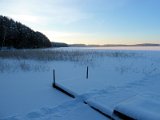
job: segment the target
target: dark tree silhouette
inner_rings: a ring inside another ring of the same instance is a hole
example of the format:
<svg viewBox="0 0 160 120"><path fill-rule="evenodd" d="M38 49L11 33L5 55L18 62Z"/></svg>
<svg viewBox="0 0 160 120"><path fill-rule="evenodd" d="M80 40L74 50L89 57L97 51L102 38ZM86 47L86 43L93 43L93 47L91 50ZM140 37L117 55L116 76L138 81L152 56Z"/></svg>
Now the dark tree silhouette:
<svg viewBox="0 0 160 120"><path fill-rule="evenodd" d="M41 33L37 31L36 32L31 29L28 27L24 25L19 22L15 22L15 21L9 18L4 16L0 16L0 47L12 47L20 49L21 48L40 48L51 47L51 43L47 37Z"/></svg>

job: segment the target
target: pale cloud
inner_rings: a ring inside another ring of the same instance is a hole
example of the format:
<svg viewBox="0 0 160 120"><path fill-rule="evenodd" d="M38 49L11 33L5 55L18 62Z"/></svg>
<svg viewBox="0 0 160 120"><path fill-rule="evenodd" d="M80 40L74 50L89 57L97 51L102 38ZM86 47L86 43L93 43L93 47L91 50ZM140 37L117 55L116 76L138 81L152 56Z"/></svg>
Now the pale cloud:
<svg viewBox="0 0 160 120"><path fill-rule="evenodd" d="M117 38L110 36L106 37L106 34L105 33L101 34L97 33L92 33L76 32L67 32L63 31L49 30L43 30L42 32L46 35L47 35L50 40L53 41L62 42L66 41L65 42L70 44L74 43L77 44L82 43L83 40L83 44L105 44L106 39L110 44L116 41L115 39Z"/></svg>
<svg viewBox="0 0 160 120"><path fill-rule="evenodd" d="M76 6L74 7L71 3L74 1L70 0L47 0L43 1L35 0L5 0L7 1L3 1L0 6L2 10L1 9L2 14L1 12L2 15L13 16L20 21L30 22L33 22L33 24L36 22L40 21L42 24L46 22L46 23L48 22L56 24L69 24L74 22L79 21L83 19L87 19L89 16L89 15L76 8ZM5 8L3 7L4 5L5 7ZM32 19L27 19L30 18ZM34 15L34 19L33 17Z"/></svg>
<svg viewBox="0 0 160 120"><path fill-rule="evenodd" d="M8 16L15 20L22 21L22 23L28 22L31 23L37 23L38 22L38 18L35 16L31 15L17 14L11 14Z"/></svg>
<svg viewBox="0 0 160 120"><path fill-rule="evenodd" d="M82 38L85 39L83 38L88 38L93 35L91 33L87 33L73 32L67 32L61 31L47 30L43 30L42 32L48 36L50 40L55 41L56 40L60 41L63 40L67 40L69 43L69 41L75 39L73 40L80 39L82 40Z"/></svg>

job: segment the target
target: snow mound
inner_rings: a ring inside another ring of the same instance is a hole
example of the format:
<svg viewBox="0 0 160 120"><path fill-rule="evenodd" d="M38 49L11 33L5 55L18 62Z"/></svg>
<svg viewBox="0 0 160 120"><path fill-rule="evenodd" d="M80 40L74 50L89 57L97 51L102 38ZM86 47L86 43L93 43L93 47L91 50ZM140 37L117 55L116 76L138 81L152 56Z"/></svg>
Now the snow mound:
<svg viewBox="0 0 160 120"><path fill-rule="evenodd" d="M95 108L96 108L101 111L105 114L106 114L111 117L112 117L113 112L116 105L123 101L124 101L136 95L136 93L132 91L132 92L127 89L116 89L118 90L108 91L108 93L104 93L102 96L102 94L98 95L96 95L92 97L85 101L89 104L89 105L94 107Z"/></svg>
<svg viewBox="0 0 160 120"><path fill-rule="evenodd" d="M66 120L64 119L71 120L82 120L87 118L89 120L107 120L107 118L105 116L101 115L97 112L91 108L87 105L83 103L78 99L74 99L74 100L69 101L57 106L53 107L44 107L39 110L30 112L24 116L13 116L2 119L5 120Z"/></svg>
<svg viewBox="0 0 160 120"><path fill-rule="evenodd" d="M144 95L138 95L134 97L120 103L115 107L114 112L114 114L116 120L118 115L120 118L124 118L126 117L135 119L148 120L159 120L160 118L160 101L159 103L160 99L160 95L148 94Z"/></svg>

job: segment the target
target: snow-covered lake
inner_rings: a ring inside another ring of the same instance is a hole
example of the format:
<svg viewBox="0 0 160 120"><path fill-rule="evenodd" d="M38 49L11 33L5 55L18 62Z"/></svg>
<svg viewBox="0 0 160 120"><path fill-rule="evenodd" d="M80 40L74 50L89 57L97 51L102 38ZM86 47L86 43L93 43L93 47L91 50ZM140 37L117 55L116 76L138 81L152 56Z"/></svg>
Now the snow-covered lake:
<svg viewBox="0 0 160 120"><path fill-rule="evenodd" d="M159 47L132 47L126 48L122 47L98 48L73 48L57 48L51 50L66 51L72 52L77 50L87 54L81 57L86 57L77 61L68 61L60 60L48 61L26 60L0 59L0 119L5 119L10 120L14 119L23 120L37 119L62 120L66 119L69 120L80 120L84 119L91 120L104 120L107 118L83 103L83 101L99 109L108 115L114 118L113 111L116 110L121 111L128 115L138 119L147 119L146 112L152 119L160 118L157 114L160 110L159 108L160 104L160 86L160 51ZM53 76L52 72L54 68L56 71L56 83L64 89L72 92L76 97L75 99L71 98L52 87ZM89 78L86 80L86 67L89 66ZM25 65L29 65L28 69L24 69ZM93 54L88 54L88 52L89 51ZM8 66L8 69L4 68Z"/></svg>
<svg viewBox="0 0 160 120"><path fill-rule="evenodd" d="M119 46L115 47L70 47L66 48L68 47L60 48L61 49L71 49L69 50L75 49L73 50L78 49L79 50L80 49L84 49L82 50L87 49L92 49L96 50L94 49L103 50L132 50L136 51L134 50L141 51L160 51L160 46Z"/></svg>
<svg viewBox="0 0 160 120"><path fill-rule="evenodd" d="M117 47L98 47L93 49L100 49L104 50L102 49L111 50L144 50L147 51L145 50L159 51L160 50L160 46L129 46L131 47L124 46L121 46Z"/></svg>

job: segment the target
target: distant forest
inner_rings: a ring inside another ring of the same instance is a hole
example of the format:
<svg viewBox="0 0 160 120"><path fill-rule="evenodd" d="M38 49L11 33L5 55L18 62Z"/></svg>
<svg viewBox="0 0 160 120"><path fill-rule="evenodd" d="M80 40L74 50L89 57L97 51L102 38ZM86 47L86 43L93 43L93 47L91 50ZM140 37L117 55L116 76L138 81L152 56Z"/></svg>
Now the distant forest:
<svg viewBox="0 0 160 120"><path fill-rule="evenodd" d="M65 43L56 42L52 42L52 47L69 47L69 45Z"/></svg>
<svg viewBox="0 0 160 120"><path fill-rule="evenodd" d="M1 16L0 14L0 48L4 47L13 48L21 49L22 48L42 48L51 47L52 45L49 39L43 34L37 31L36 32L30 28L24 25L19 22L14 21L14 20L9 18L5 16Z"/></svg>

